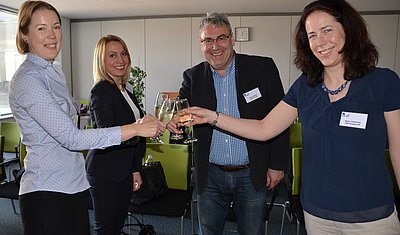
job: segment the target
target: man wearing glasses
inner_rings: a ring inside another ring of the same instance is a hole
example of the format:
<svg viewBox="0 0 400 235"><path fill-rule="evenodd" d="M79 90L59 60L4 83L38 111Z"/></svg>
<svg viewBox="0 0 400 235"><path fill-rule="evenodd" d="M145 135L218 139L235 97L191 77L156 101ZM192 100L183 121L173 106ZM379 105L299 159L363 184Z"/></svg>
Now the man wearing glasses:
<svg viewBox="0 0 400 235"><path fill-rule="evenodd" d="M223 233L224 225L231 204L237 220L239 233L257 235L264 233L264 220L267 207L266 203L268 189L272 189L280 182L289 166L290 153L289 148L289 136L287 131L276 138L266 142L253 141L241 138L216 128L219 112L238 117L262 119L283 97L284 93L278 70L272 58L237 54L233 49L235 41L228 17L224 14L213 12L207 14L202 20L200 26L200 45L206 61L186 70L183 74L184 81L179 92L179 97L188 99L191 106L200 106L217 111L214 125L204 125L194 126L194 134L198 140L194 145L194 152L196 168L197 201L199 220L200 234L209 235L218 235ZM176 130L176 125L172 122L169 126L172 131Z"/></svg>

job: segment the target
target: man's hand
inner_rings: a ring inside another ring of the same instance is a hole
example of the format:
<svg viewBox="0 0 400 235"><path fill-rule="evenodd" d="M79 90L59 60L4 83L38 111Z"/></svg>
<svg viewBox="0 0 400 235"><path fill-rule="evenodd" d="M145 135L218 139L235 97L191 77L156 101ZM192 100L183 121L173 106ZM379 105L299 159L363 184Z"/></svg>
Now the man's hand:
<svg viewBox="0 0 400 235"><path fill-rule="evenodd" d="M268 188L270 190L276 187L280 182L283 179L284 175L284 171L276 170L270 168L267 170L266 177L266 185Z"/></svg>

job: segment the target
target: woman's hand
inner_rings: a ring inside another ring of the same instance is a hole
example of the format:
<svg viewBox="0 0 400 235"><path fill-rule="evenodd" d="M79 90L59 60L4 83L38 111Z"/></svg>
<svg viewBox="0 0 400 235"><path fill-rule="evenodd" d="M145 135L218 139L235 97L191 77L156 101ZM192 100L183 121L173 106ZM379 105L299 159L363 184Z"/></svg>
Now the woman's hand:
<svg viewBox="0 0 400 235"><path fill-rule="evenodd" d="M166 124L165 124L152 115L147 115L141 119L139 119L134 123L121 126L121 141L125 141L135 136L147 137L151 137L156 136L161 134L165 131L166 127Z"/></svg>
<svg viewBox="0 0 400 235"><path fill-rule="evenodd" d="M192 126L197 124L212 123L213 123L213 121L217 119L217 115L216 112L211 110L199 107L194 106L183 110L184 113L192 114L192 118L193 120L192 122L188 122L183 125L188 126Z"/></svg>
<svg viewBox="0 0 400 235"><path fill-rule="evenodd" d="M147 115L143 117L143 118L136 121L136 125L138 126L138 136L147 137L151 137L156 136L161 134L165 131L166 127L166 125L154 116L152 115Z"/></svg>
<svg viewBox="0 0 400 235"><path fill-rule="evenodd" d="M133 175L133 191L135 191L139 190L143 182L142 181L141 177L140 172L134 172Z"/></svg>
<svg viewBox="0 0 400 235"><path fill-rule="evenodd" d="M182 134L184 132L178 127L180 127L179 120L179 116L178 118L175 114L173 117L167 125L167 129L171 131L170 132L178 134Z"/></svg>

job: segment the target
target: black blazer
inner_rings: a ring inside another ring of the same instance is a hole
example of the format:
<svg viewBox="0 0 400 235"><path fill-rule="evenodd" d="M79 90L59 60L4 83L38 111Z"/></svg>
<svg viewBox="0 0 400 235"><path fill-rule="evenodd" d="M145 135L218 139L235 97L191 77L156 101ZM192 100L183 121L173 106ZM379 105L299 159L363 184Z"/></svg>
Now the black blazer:
<svg viewBox="0 0 400 235"><path fill-rule="evenodd" d="M278 70L273 60L268 57L251 56L242 54L235 54L236 58L236 85L239 111L242 118L260 119L264 118L281 99L284 93ZM280 170L288 171L290 162L289 132L286 130L278 136L268 141L263 142L245 139L249 156L251 176L254 188L258 191L266 182L266 172L268 168ZM190 105L204 107L215 111L217 103L211 68L208 62L203 62L187 70L183 74L183 83L178 95L182 98L188 98ZM201 194L204 190L207 178L208 164L213 128L208 124L194 126L194 135L198 140L194 145L194 152L196 168L196 180L198 193ZM247 104L243 94L255 88L259 88L262 97Z"/></svg>
<svg viewBox="0 0 400 235"><path fill-rule="evenodd" d="M145 138L135 137L124 142L120 145L108 147L104 149L97 149L89 151L86 162L86 169L88 175L115 182L124 180L134 172L141 169L142 158L145 152ZM92 88L89 103L93 128L102 128L118 126L132 123L136 121L132 110L127 102L115 84L105 81L100 81ZM140 111L140 116L143 117L143 113L139 106L135 97L130 91L128 94Z"/></svg>

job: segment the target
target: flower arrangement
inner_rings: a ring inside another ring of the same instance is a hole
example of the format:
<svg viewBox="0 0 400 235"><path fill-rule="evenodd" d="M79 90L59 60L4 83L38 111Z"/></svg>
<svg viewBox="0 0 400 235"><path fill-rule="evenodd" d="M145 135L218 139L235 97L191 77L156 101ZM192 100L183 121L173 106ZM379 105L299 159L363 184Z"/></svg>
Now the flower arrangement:
<svg viewBox="0 0 400 235"><path fill-rule="evenodd" d="M143 100L145 87L145 78L147 77L147 73L143 70L137 66L133 66L135 67L132 67L129 75L128 82L129 83L133 86L133 92L142 110L144 110Z"/></svg>

